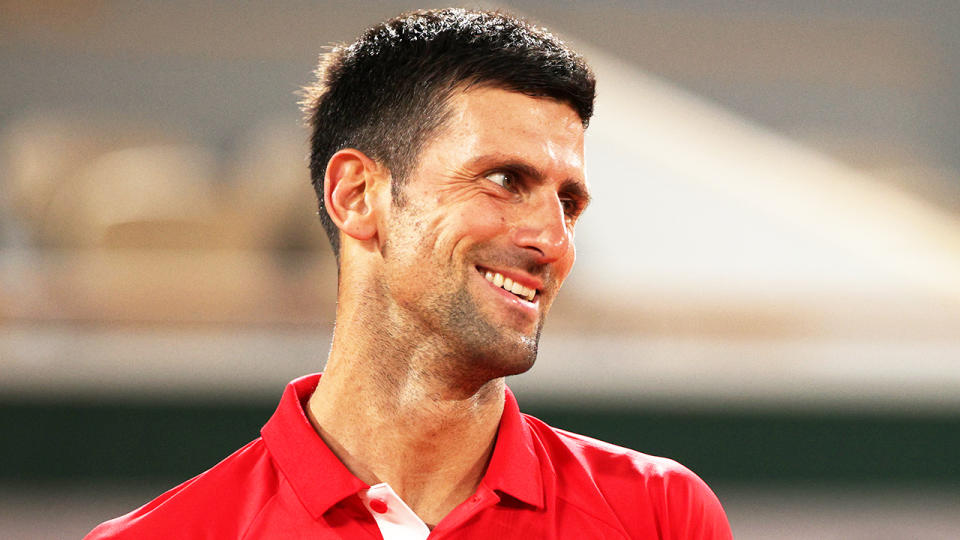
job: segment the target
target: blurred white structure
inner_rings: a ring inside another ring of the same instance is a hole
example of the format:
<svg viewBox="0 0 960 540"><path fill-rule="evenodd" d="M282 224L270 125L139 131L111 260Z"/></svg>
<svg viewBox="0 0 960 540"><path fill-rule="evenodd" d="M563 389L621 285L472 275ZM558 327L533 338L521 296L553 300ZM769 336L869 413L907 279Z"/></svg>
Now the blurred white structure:
<svg viewBox="0 0 960 540"><path fill-rule="evenodd" d="M57 118L4 126L16 139L0 205L29 209L18 219L75 235L64 251L12 248L0 253L0 389L37 393L53 387L67 393L165 395L213 390L274 393L289 378L321 367L326 352L334 275L313 211L303 158L307 135L296 127L295 88L309 77L299 55L311 58L322 43L354 35L364 25L405 8L389 3L365 4L359 12L320 5L239 10L203 4L188 15L162 3L132 10L97 4L69 10L25 7L2 58L10 66L10 87L0 90L8 117L27 120L32 109L54 116L73 106L81 116L137 119L129 132L98 134ZM600 78L597 113L588 134L588 169L596 199L578 229L579 262L546 328L540 361L531 376L518 377L513 386L532 396L688 404L890 407L952 407L960 395L960 227L957 216L854 170L653 77L615 56L581 46ZM781 60L804 56L786 44L754 73L737 29L765 28L799 41L807 35L859 38L844 57L872 85L899 82L868 77L891 70L870 68L877 36L890 36L887 25L866 21L862 35L767 13L743 16L742 26L720 27L711 13L565 4L543 9L581 28L590 27L592 12L618 15L595 21L605 28L628 28L630 41L666 22L702 32L688 36L665 30L649 39L728 44L741 53L735 79L777 80L788 71L816 89L821 67L829 78L840 66L805 57L806 72L786 70ZM663 57L661 69L676 61L676 74L709 77L712 68L694 53L653 47L646 54ZM55 31L80 19L87 25L77 34ZM106 208L110 219L84 214L84 208ZM884 48L893 67L905 59ZM918 26L907 26L897 39L907 39ZM897 9L885 21L900 22Z"/></svg>
<svg viewBox="0 0 960 540"><path fill-rule="evenodd" d="M575 324L562 333L546 333L543 358L528 381L522 377L515 386L544 397L572 396L597 400L747 406L951 407L960 403L960 219L909 194L901 192L686 93L600 51L586 51L600 82L597 113L588 135L588 171L595 199L576 232L579 258L569 292L576 297Z"/></svg>

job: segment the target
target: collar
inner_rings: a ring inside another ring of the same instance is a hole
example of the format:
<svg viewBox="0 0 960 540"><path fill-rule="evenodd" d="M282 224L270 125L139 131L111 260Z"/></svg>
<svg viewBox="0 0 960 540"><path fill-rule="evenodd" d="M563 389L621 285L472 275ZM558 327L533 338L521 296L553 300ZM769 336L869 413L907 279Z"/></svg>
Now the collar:
<svg viewBox="0 0 960 540"><path fill-rule="evenodd" d="M344 499L370 486L354 476L337 458L315 431L305 414L306 403L319 382L320 374L313 374L296 379L287 385L276 411L261 430L263 440L270 454L300 500L314 519L318 519L329 509Z"/></svg>
<svg viewBox="0 0 960 540"><path fill-rule="evenodd" d="M316 433L305 414L305 405L318 384L321 374L312 374L294 380L287 385L276 411L261 430L263 440L272 458L310 514L317 519L342 500L368 488L367 484L355 477L339 460ZM534 443L534 438L520 411L516 399L508 387L505 391L505 404L493 452L481 484L494 491L500 492L539 509L544 507L542 474Z"/></svg>
<svg viewBox="0 0 960 540"><path fill-rule="evenodd" d="M510 389L506 387L504 408L493 453L482 481L490 489L504 493L538 509L544 509L544 498L542 472L534 443L534 438L527 423L521 414L515 397Z"/></svg>

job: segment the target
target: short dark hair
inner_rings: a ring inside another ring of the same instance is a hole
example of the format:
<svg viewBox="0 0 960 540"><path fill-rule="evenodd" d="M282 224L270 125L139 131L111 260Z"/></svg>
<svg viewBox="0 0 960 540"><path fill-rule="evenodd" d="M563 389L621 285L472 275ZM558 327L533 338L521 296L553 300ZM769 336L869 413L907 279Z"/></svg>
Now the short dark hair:
<svg viewBox="0 0 960 540"><path fill-rule="evenodd" d="M319 199L319 215L339 262L339 233L324 206L324 176L329 159L340 149L357 148L388 169L392 177L391 191L394 202L401 204L402 185L425 145L449 116L448 101L456 89L474 86L490 86L538 97L548 97L571 105L586 128L593 111L595 78L584 60L550 32L503 12L451 8L409 12L368 29L354 44L337 46L321 57L315 84L304 89L303 108L312 131L309 164L312 183Z"/></svg>

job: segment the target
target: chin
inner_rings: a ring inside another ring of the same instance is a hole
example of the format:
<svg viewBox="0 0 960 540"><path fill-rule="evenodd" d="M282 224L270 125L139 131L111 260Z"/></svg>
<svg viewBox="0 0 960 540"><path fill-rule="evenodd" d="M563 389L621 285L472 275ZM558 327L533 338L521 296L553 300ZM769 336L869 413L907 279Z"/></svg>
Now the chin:
<svg viewBox="0 0 960 540"><path fill-rule="evenodd" d="M521 346L514 351L513 357L507 362L511 369L509 375L514 375L523 373L532 368L536 360L538 352L539 331L536 336L524 338Z"/></svg>
<svg viewBox="0 0 960 540"><path fill-rule="evenodd" d="M458 359L456 368L460 375L476 380L497 378L526 372L532 367L536 359L542 324L542 319L530 329L522 330L518 327L511 327L511 322L483 312L465 289L452 296L449 303L432 311L433 316L440 315L437 326L444 329L446 343L450 347L448 354ZM513 320L517 326L524 326Z"/></svg>
<svg viewBox="0 0 960 540"><path fill-rule="evenodd" d="M537 356L539 337L539 331L533 336L525 336L509 338L503 336L498 340L487 340L473 351L471 364L480 376L489 380L497 378L525 373L533 367Z"/></svg>

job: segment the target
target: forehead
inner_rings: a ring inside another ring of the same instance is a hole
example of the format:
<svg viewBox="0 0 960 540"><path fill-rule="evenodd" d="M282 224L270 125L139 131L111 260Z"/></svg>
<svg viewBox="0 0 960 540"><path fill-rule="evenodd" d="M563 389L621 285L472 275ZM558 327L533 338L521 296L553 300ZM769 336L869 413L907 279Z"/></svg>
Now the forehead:
<svg viewBox="0 0 960 540"><path fill-rule="evenodd" d="M490 155L527 163L550 177L561 177L583 182L583 167L584 129L578 114L567 104L548 98L541 98L496 88L478 87L455 93L450 100L450 117L445 128L424 153L442 161L461 160Z"/></svg>

